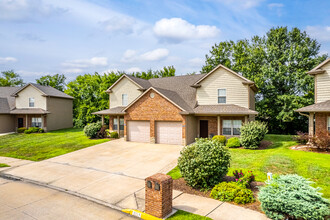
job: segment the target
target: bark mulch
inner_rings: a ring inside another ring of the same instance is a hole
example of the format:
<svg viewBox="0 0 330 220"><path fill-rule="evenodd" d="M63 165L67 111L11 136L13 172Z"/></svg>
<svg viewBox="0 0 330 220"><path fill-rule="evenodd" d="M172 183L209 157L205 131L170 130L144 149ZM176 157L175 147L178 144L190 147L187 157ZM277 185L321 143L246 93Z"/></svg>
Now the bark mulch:
<svg viewBox="0 0 330 220"><path fill-rule="evenodd" d="M327 149L314 148L307 145L298 145L290 147L291 150L297 150L301 151L312 152L326 154L330 154L330 152L328 151L325 150Z"/></svg>
<svg viewBox="0 0 330 220"><path fill-rule="evenodd" d="M176 190L182 191L182 192L190 194L204 197L208 198L212 198L210 196L211 190L206 191L202 191L199 189L195 189L187 185L185 180L182 178L178 178L180 179L173 180L173 189ZM228 202L235 205L236 205L253 210L260 212L262 212L260 207L260 203L257 198L257 195L259 191L258 186L264 185L264 183L262 182L253 182L251 185L251 189L256 200L254 203L244 204L244 205L231 202ZM230 176L226 176L224 179L225 182L235 181L235 178Z"/></svg>

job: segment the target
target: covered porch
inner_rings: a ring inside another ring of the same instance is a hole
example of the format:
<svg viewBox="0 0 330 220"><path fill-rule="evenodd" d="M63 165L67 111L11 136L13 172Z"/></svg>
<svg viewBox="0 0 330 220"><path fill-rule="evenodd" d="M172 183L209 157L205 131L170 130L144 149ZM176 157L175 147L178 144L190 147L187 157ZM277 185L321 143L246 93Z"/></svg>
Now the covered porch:
<svg viewBox="0 0 330 220"><path fill-rule="evenodd" d="M36 127L41 128L47 131L47 114L49 114L49 112L45 110L37 108L33 108L35 109L15 109L11 111L11 115L15 115L15 130L16 132L18 128L25 127L25 128Z"/></svg>
<svg viewBox="0 0 330 220"><path fill-rule="evenodd" d="M124 118L125 112L123 112L121 111L125 108L123 107L116 107L114 108L108 109L92 113L93 114L100 115L101 117L102 126L103 125L105 125L105 116L108 116L109 118L109 131L112 132L114 131L118 133L119 135L119 137L124 137Z"/></svg>

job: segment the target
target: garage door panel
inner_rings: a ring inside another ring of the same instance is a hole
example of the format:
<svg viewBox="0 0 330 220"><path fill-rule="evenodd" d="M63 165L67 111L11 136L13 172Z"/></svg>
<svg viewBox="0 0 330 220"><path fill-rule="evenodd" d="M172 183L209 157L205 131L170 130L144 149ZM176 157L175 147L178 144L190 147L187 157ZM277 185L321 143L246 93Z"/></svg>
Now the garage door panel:
<svg viewBox="0 0 330 220"><path fill-rule="evenodd" d="M128 135L128 139L129 141L140 142L144 142L148 143L150 140L150 122L148 121L128 121L127 126Z"/></svg>
<svg viewBox="0 0 330 220"><path fill-rule="evenodd" d="M182 143L182 122L156 122L156 143L167 144L176 144L181 145Z"/></svg>

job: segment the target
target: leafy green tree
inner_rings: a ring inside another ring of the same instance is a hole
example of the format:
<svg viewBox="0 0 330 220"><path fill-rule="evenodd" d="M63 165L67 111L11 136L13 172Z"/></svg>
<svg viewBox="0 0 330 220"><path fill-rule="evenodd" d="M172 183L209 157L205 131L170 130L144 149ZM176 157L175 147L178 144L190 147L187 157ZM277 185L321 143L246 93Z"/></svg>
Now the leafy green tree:
<svg viewBox="0 0 330 220"><path fill-rule="evenodd" d="M94 112L110 108L109 107L109 95L105 91L126 72L112 72L101 74L96 72L93 74L88 74L77 76L76 79L67 84L67 88L64 93L74 97L73 104L74 123L75 127L84 127L87 123L91 123L100 120L100 116L91 114ZM154 71L150 70L146 72L138 72L131 74L137 77L145 79L173 76L175 75L175 67L165 67L161 70Z"/></svg>
<svg viewBox="0 0 330 220"><path fill-rule="evenodd" d="M43 76L38 79L36 79L36 82L40 85L46 86L50 86L57 89L61 91L64 91L66 86L65 82L66 78L64 74L56 74L52 76L50 75Z"/></svg>
<svg viewBox="0 0 330 220"><path fill-rule="evenodd" d="M256 108L259 113L258 118L268 122L270 133L294 133L299 130L307 130L307 122L306 117L300 115L293 110L313 103L314 95L314 82L313 78L305 73L327 58L327 55L319 55L320 45L316 40L309 37L305 32L295 28L290 30L286 27L271 28L264 36L255 36L250 39L238 40L237 42L229 41L221 42L212 47L209 55L206 55L206 62L202 69L203 73L209 72L219 64L222 64L240 73L245 77L255 82L259 90L256 96Z"/></svg>
<svg viewBox="0 0 330 220"><path fill-rule="evenodd" d="M0 86L5 87L9 87L20 86L24 85L23 79L21 78L19 74L16 73L12 70L8 70L10 71L2 71L1 74L3 76L0 76Z"/></svg>

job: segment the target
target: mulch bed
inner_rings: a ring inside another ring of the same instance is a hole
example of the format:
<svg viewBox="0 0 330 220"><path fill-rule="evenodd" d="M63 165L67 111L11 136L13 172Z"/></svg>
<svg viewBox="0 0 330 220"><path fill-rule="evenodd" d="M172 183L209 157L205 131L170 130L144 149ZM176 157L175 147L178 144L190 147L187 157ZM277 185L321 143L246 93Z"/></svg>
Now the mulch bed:
<svg viewBox="0 0 330 220"><path fill-rule="evenodd" d="M212 198L209 196L212 190L206 191L200 191L200 189L195 189L187 185L185 180L182 178L178 178L180 179L173 180L173 189L176 190L182 191L182 192L190 194L204 197L208 198ZM264 183L262 182L252 182L251 187L251 189L256 200L254 203L244 204L244 205L231 202L228 202L235 205L236 205L253 210L260 212L262 212L260 207L260 203L257 199L257 195L259 191L258 186L264 185ZM228 182L233 181L235 181L235 178L230 176L225 176L224 181Z"/></svg>
<svg viewBox="0 0 330 220"><path fill-rule="evenodd" d="M325 154L330 154L330 152L329 152L324 149L314 148L307 145L298 145L290 147L291 150L296 150L309 152L313 152Z"/></svg>

